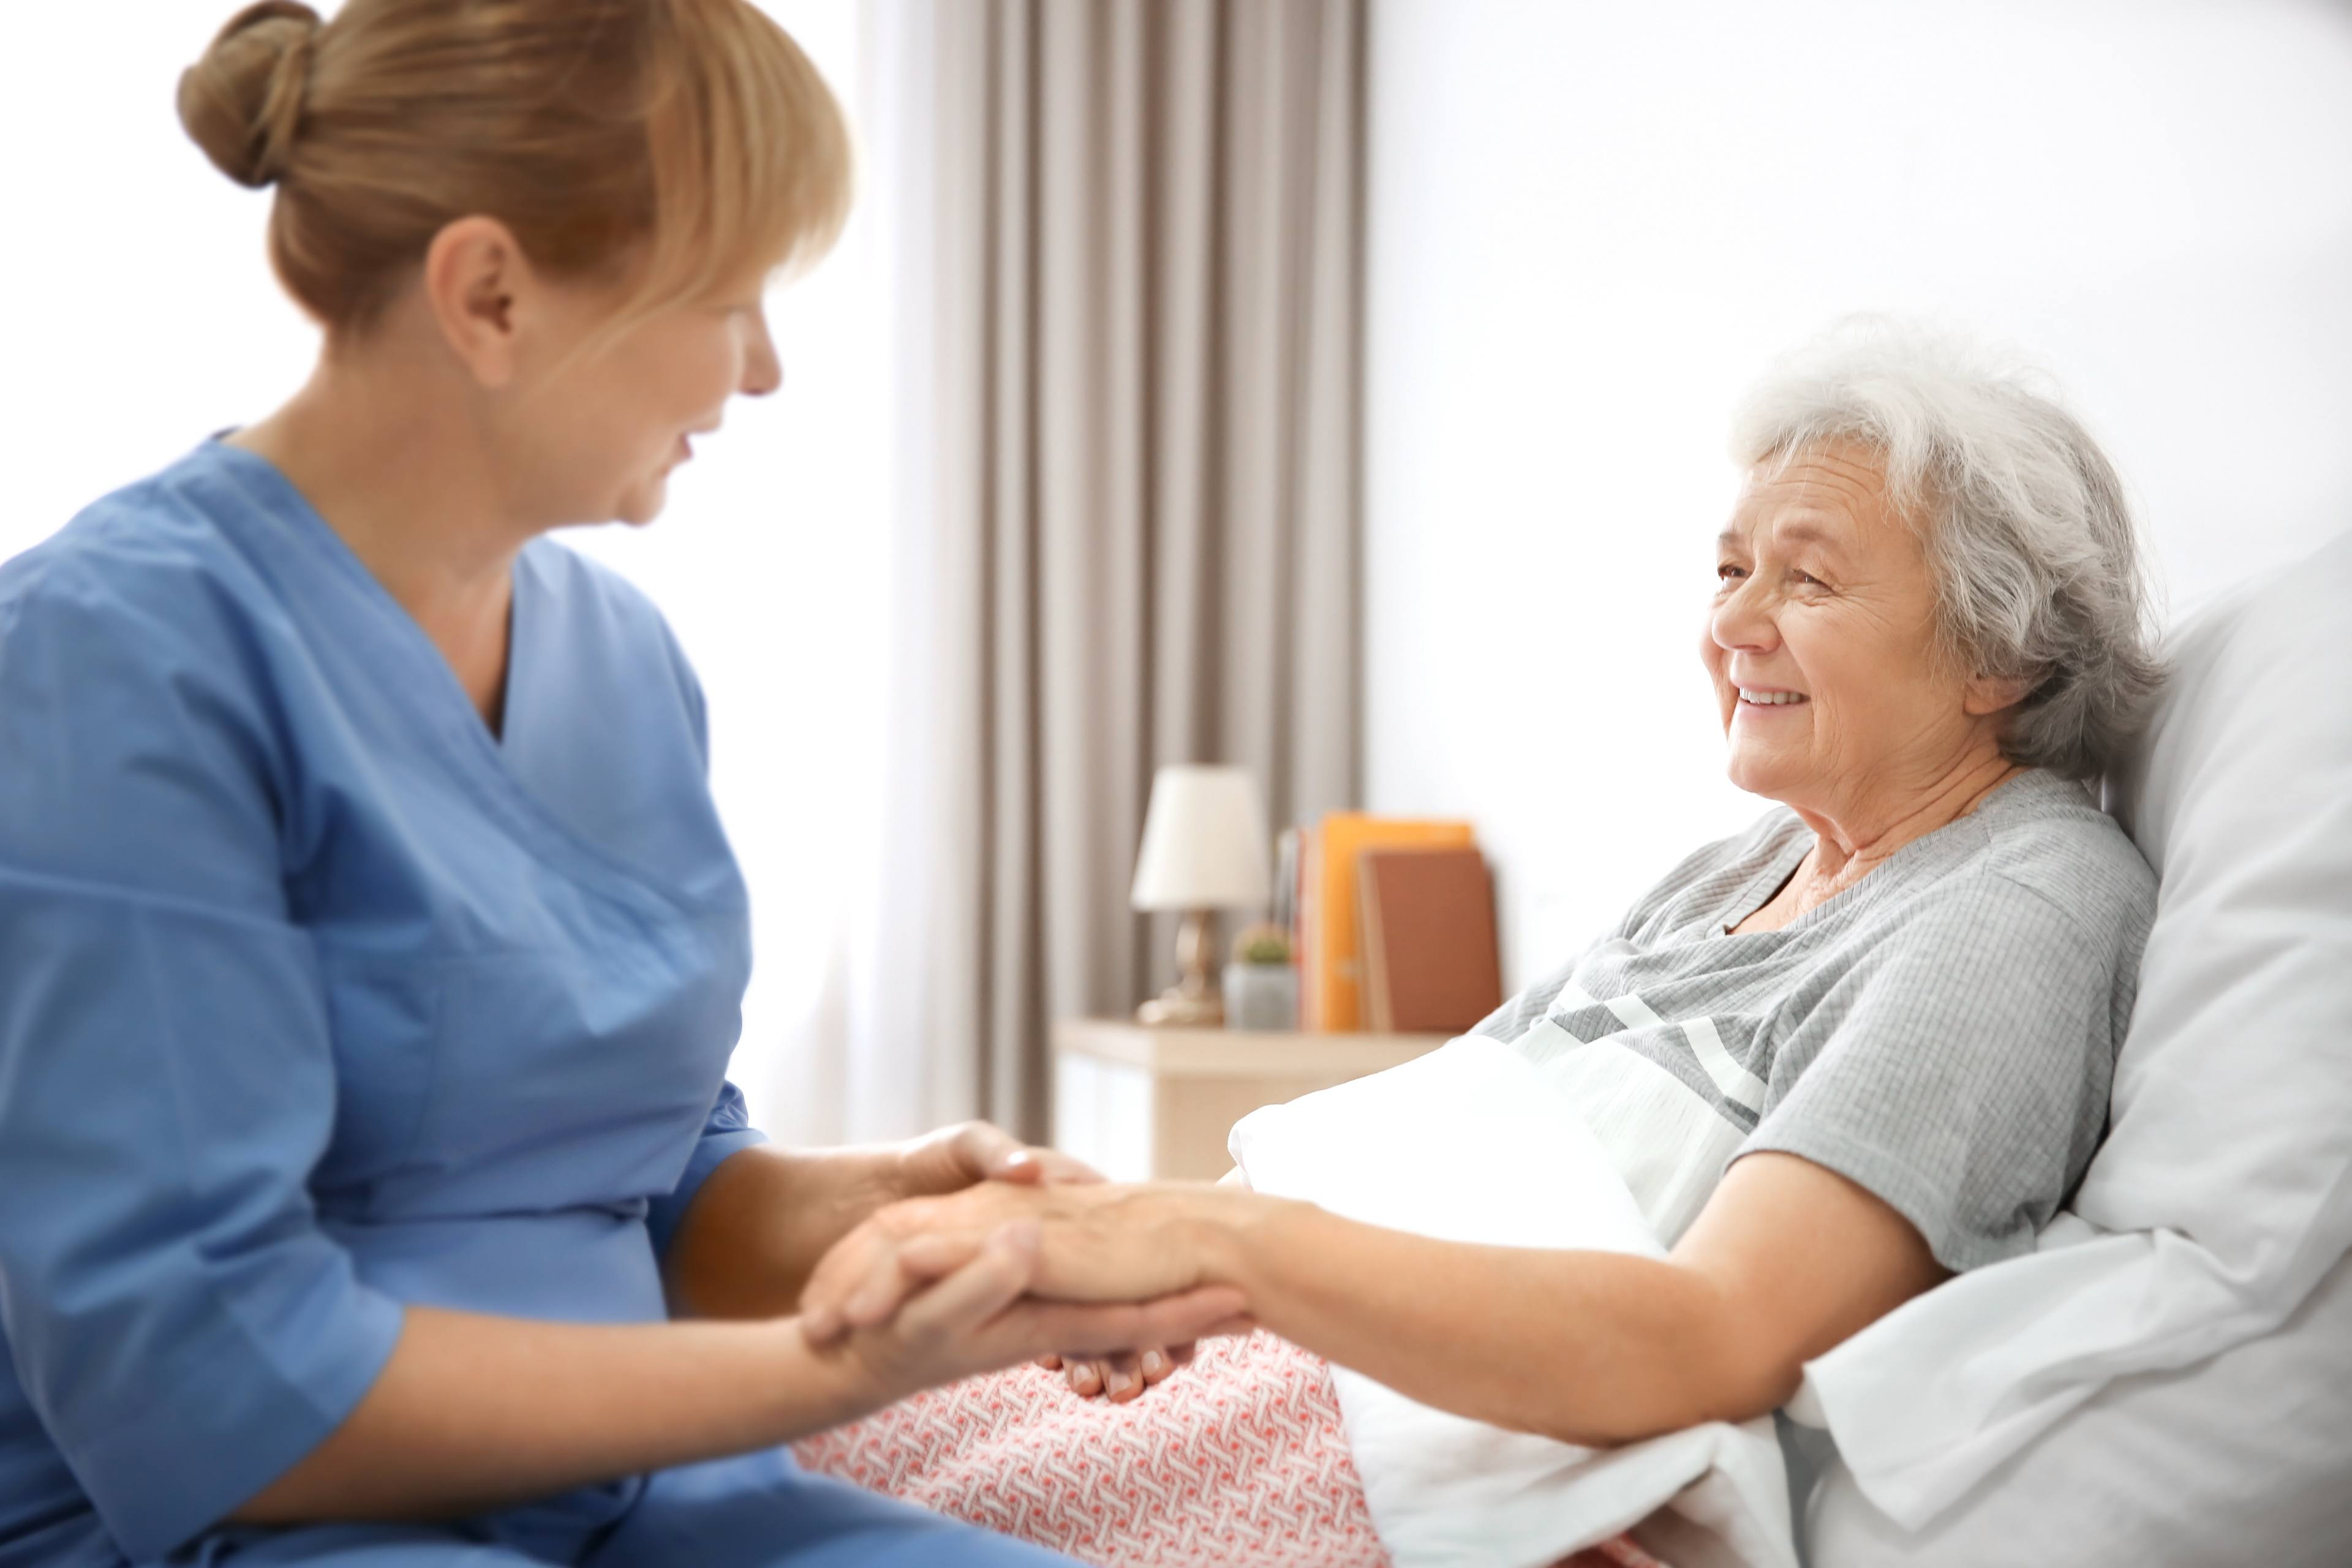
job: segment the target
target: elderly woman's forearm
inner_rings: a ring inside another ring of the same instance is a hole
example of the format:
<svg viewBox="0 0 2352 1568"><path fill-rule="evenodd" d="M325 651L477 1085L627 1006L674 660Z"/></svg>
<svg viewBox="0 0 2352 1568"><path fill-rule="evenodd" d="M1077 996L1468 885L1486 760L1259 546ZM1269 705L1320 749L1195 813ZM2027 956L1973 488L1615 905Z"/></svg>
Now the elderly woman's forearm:
<svg viewBox="0 0 2352 1568"><path fill-rule="evenodd" d="M1793 1393L1798 1367L1745 1334L1733 1301L1701 1273L1674 1262L1611 1253L1538 1250L1444 1242L1350 1222L1307 1205L1265 1200L1244 1224L1211 1219L1199 1242L1209 1279L1243 1289L1257 1322L1304 1346L1426 1404L1492 1424L1594 1447L1630 1441L1713 1419L1744 1419L1769 1411Z"/></svg>

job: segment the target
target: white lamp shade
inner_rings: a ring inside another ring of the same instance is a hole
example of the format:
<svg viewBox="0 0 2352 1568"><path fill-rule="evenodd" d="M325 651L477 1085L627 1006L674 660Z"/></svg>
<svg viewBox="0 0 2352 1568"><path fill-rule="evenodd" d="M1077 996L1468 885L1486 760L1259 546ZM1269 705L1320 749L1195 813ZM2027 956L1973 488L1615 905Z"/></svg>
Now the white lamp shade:
<svg viewBox="0 0 2352 1568"><path fill-rule="evenodd" d="M1187 764L1162 767L1155 777L1133 882L1132 903L1137 910L1183 910L1254 907L1266 903L1270 898L1269 844L1264 814L1253 779L1241 768Z"/></svg>

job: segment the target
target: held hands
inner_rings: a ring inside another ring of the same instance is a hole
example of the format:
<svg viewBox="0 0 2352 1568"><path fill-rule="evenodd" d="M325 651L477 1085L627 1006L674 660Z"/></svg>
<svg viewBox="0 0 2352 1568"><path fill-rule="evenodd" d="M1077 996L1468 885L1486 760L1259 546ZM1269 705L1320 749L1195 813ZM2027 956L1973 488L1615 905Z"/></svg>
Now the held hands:
<svg viewBox="0 0 2352 1568"><path fill-rule="evenodd" d="M1058 1302L1087 1333L1043 1344L1076 1368L1072 1384L1084 1394L1109 1390L1115 1398L1133 1397L1188 1358L1190 1342L1205 1331L1238 1331L1246 1326L1238 1292L1202 1293L1202 1263L1184 1234L1188 1207L1208 1196L1208 1190L1119 1188L1095 1183L1013 1184L1000 1181L973 1185L947 1196L888 1205L850 1233L820 1262L802 1299L803 1334L818 1345L883 1328L907 1306L981 1263L992 1237L1010 1226L1035 1225L1040 1239L1027 1288L1031 1295ZM1209 1301L1222 1306L1217 1318L1193 1322L1192 1307ZM1175 1320L1186 1324L1185 1331L1150 1331Z"/></svg>
<svg viewBox="0 0 2352 1568"><path fill-rule="evenodd" d="M1022 1184L1099 1183L1105 1179L1089 1166L1055 1149L1025 1145L990 1123L974 1121L941 1130L909 1146L906 1186L910 1194L944 1194L985 1179ZM1055 1353L1037 1358L1037 1363L1047 1371L1064 1371L1072 1388L1084 1396L1104 1395L1117 1403L1131 1400L1192 1358L1192 1345L1185 1343L1100 1359Z"/></svg>
<svg viewBox="0 0 2352 1568"><path fill-rule="evenodd" d="M1100 1395L1114 1403L1131 1402L1192 1360L1194 1347L1189 1343L1146 1350L1140 1353L1098 1358L1052 1354L1038 1358L1038 1364L1046 1371L1063 1371L1073 1391L1087 1397ZM1247 1189L1246 1174L1236 1165L1217 1184Z"/></svg>
<svg viewBox="0 0 2352 1568"><path fill-rule="evenodd" d="M896 1300L888 1316L859 1323L805 1309L798 1321L804 1340L821 1352L830 1350L863 1364L869 1385L886 1401L1017 1362L1057 1344L1085 1353L1126 1352L1139 1345L1191 1340L1234 1319L1244 1306L1241 1292L1225 1287L1206 1287L1173 1293L1142 1304L1101 1305L1040 1300L1031 1297L1041 1262L1041 1226L1033 1218L995 1225L972 1247L965 1238L910 1246L908 1273L935 1280Z"/></svg>
<svg viewBox="0 0 2352 1568"><path fill-rule="evenodd" d="M985 1179L1020 1184L1099 1183L1105 1179L1089 1166L1056 1150L1026 1145L988 1122L971 1121L935 1132L909 1148L908 1188L911 1194L946 1194ZM1037 1357L1037 1364L1047 1371L1065 1371L1072 1389L1086 1396L1102 1394L1118 1403L1132 1399L1192 1358L1192 1345L1185 1343L1100 1359L1056 1353Z"/></svg>

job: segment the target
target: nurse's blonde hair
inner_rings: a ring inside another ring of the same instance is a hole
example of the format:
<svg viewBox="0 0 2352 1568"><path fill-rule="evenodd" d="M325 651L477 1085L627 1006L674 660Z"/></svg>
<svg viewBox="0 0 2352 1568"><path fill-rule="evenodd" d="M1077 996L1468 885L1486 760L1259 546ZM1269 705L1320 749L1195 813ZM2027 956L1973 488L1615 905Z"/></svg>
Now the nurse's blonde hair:
<svg viewBox="0 0 2352 1568"><path fill-rule="evenodd" d="M838 236L850 199L850 141L837 101L799 47L749 0L350 0L330 22L297 0L260 0L232 18L179 84L178 109L186 131L220 169L247 187L277 186L268 237L273 267L289 292L332 333L364 332L415 272L436 234L454 219L481 214L504 222L533 265L557 277L625 287L618 316L628 320L700 295L753 267L806 264Z"/></svg>

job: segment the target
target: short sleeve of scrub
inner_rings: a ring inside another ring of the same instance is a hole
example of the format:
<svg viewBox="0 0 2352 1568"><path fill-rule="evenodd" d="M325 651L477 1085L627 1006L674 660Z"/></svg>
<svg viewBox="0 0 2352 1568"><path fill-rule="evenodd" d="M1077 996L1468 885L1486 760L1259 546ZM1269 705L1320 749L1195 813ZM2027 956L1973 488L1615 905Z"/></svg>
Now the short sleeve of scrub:
<svg viewBox="0 0 2352 1568"><path fill-rule="evenodd" d="M666 1254L686 1213L703 1184L722 1162L741 1151L768 1142L765 1134L751 1125L745 1099L734 1082L725 1082L676 1190L650 1204L646 1220L656 1251Z"/></svg>
<svg viewBox="0 0 2352 1568"><path fill-rule="evenodd" d="M245 655L232 620L205 614L204 586L107 574L66 562L0 610L0 1310L24 1394L119 1543L136 1561L162 1555L265 1487L340 1424L377 1376L401 1331L401 1308L358 1279L352 1258L320 1229L305 1181L329 1142L337 1113L336 1072L318 961L310 938L287 917L275 804L283 777L271 712L236 672Z"/></svg>

